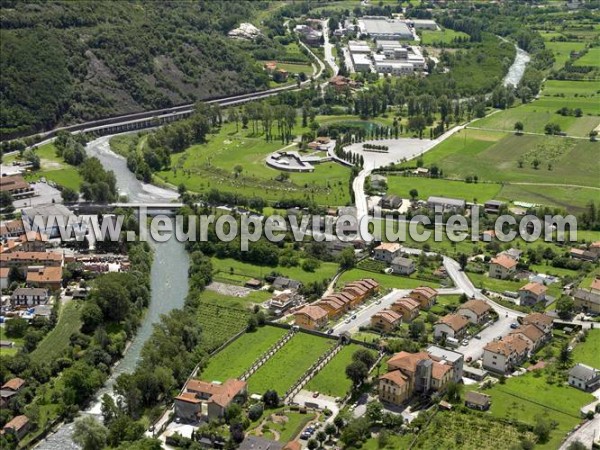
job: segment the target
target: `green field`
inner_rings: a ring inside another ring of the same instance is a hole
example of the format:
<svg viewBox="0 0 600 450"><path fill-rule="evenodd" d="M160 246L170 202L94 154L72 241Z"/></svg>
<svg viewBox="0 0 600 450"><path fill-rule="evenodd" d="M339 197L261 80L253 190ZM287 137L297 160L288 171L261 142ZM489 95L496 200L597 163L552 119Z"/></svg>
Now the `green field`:
<svg viewBox="0 0 600 450"><path fill-rule="evenodd" d="M600 67L600 47L594 47L589 49L587 53L580 58L575 61L574 66L585 66Z"/></svg>
<svg viewBox="0 0 600 450"><path fill-rule="evenodd" d="M202 304L198 309L198 323L202 331L202 346L204 350L210 352L216 349L237 333L245 329L247 325L247 321L250 316L250 311L211 301L209 296L205 301L201 295Z"/></svg>
<svg viewBox="0 0 600 450"><path fill-rule="evenodd" d="M585 42L561 42L559 41L553 42L545 41L545 47L553 52L555 59L554 68L558 69L563 67L567 61L571 60L570 55L571 51L582 51L585 47Z"/></svg>
<svg viewBox="0 0 600 450"><path fill-rule="evenodd" d="M70 336L81 328L81 320L80 315L82 303L75 301L70 301L61 307L57 324L46 336L39 344L30 356L32 360L41 363L47 363L61 356L70 344Z"/></svg>
<svg viewBox="0 0 600 450"><path fill-rule="evenodd" d="M360 279L367 278L372 278L377 281L378 281L382 289L390 289L394 288L399 289L412 289L421 286L439 287L439 283L421 280L413 277L409 277L382 273L378 273L362 269L354 268L343 273L338 280L336 286L340 290L346 283Z"/></svg>
<svg viewBox="0 0 600 450"><path fill-rule="evenodd" d="M11 356L15 355L22 346L24 342L23 338L15 338L6 336L5 327L0 327L0 340L7 341L12 341L16 345L12 348L6 348L4 347L0 348L0 356Z"/></svg>
<svg viewBox="0 0 600 450"><path fill-rule="evenodd" d="M464 199L469 202L475 199L479 202L484 202L491 199L496 198L502 188L500 184L467 183L463 181L454 181L416 177L392 176L387 174L388 193L395 194L405 198L409 198L409 191L416 188L418 192L418 198L425 200L430 196L440 196Z"/></svg>
<svg viewBox="0 0 600 450"><path fill-rule="evenodd" d="M313 377L305 387L307 390L335 397L344 397L350 391L352 384L350 380L346 377L345 372L346 367L352 362L352 356L358 349L364 349L364 347L354 344L345 346L314 378Z"/></svg>
<svg viewBox="0 0 600 450"><path fill-rule="evenodd" d="M314 362L334 344L335 341L303 333L298 333L292 339L255 373L248 380L250 393L264 393L266 390L273 389L281 396L295 383Z"/></svg>
<svg viewBox="0 0 600 450"><path fill-rule="evenodd" d="M466 38L470 37L466 33L449 29L445 29L441 31L425 30L420 31L422 45L428 45L445 44L451 47L454 39L459 37L462 38Z"/></svg>
<svg viewBox="0 0 600 450"><path fill-rule="evenodd" d="M533 424L537 415L547 414L550 419L558 422L558 426L551 434L551 438L549 442L540 447L548 450L558 448L563 437L577 424L581 421L579 409L594 400L593 396L573 388L557 384L547 384L545 376L535 377L530 373L522 376L509 378L504 385L498 384L483 392L492 397L491 413L494 417L515 419L526 423Z"/></svg>
<svg viewBox="0 0 600 450"><path fill-rule="evenodd" d="M284 276L306 283L328 279L334 276L338 269L338 264L330 262L321 262L321 266L313 272L304 271L301 267L286 267L278 266L274 267L266 266L258 266L254 264L242 262L229 258L222 259L216 258L212 258L212 263L215 275L213 276L214 281L243 285L248 279L253 278L261 279L265 276L273 271L279 272Z"/></svg>
<svg viewBox="0 0 600 450"><path fill-rule="evenodd" d="M223 382L230 378L239 378L251 365L255 360L267 350L285 334L286 330L279 328L269 326L265 326L253 332L244 334L224 349L211 358L207 366L201 373L200 378L209 381L213 381L217 380Z"/></svg>
<svg viewBox="0 0 600 450"><path fill-rule="evenodd" d="M505 291L509 291L516 292L527 283L527 280L516 281L508 280L501 280L488 277L487 274L482 274L468 273L468 276L476 287L484 288L500 294ZM556 298L561 295L561 288L559 284L555 283L547 286L548 288L547 294Z"/></svg>
<svg viewBox="0 0 600 450"><path fill-rule="evenodd" d="M576 345L573 351L573 361L586 364L596 368L600 368L600 329L595 329L589 331L586 341Z"/></svg>
<svg viewBox="0 0 600 450"><path fill-rule="evenodd" d="M348 182L350 169L335 163L317 164L313 173L297 173L287 172L290 178L286 181L278 181L274 179L282 173L267 166L265 162L266 155L287 146L276 140L269 142L259 136L251 136L252 129L245 130L240 127L237 133L235 124L226 124L215 134L210 135L206 144L195 145L183 152L171 156L171 169L156 173L160 180L176 186L182 183L192 192L205 192L214 188L224 191L240 193L249 197L256 196L269 201L275 201L284 198L301 198L310 199L324 205L343 205L349 201ZM244 168L238 177L234 176L234 168L237 164ZM286 149L291 150L298 147L292 146Z"/></svg>

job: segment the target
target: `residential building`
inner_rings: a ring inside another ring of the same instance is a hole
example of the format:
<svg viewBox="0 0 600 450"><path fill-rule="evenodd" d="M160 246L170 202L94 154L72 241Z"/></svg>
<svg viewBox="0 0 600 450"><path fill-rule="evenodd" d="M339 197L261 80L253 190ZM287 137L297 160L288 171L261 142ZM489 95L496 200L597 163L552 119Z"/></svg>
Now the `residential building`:
<svg viewBox="0 0 600 450"><path fill-rule="evenodd" d="M482 300L472 299L459 306L459 307L456 313L467 318L471 324L479 325L485 322L489 318L489 313L492 309L486 301Z"/></svg>
<svg viewBox="0 0 600 450"><path fill-rule="evenodd" d="M28 417L24 415L20 415L15 417L11 420L2 428L5 433L13 434L17 440L21 440L25 435L28 431L30 427L30 423Z"/></svg>
<svg viewBox="0 0 600 450"><path fill-rule="evenodd" d="M309 329L320 329L324 327L328 320L328 312L320 306L312 305L306 305L294 313L295 320L295 324L301 327Z"/></svg>
<svg viewBox="0 0 600 450"><path fill-rule="evenodd" d="M578 363L569 372L568 381L569 385L585 391L592 391L600 388L600 370L594 368L584 364Z"/></svg>
<svg viewBox="0 0 600 450"><path fill-rule="evenodd" d="M17 252L3 253L0 254L0 266L5 267L17 267L21 269L25 275L27 266L41 266L62 267L63 263L63 255L55 252L29 252L15 251Z"/></svg>
<svg viewBox="0 0 600 450"><path fill-rule="evenodd" d="M401 352L392 356L388 361L388 373L379 378L379 401L400 405L405 402L414 394L428 394L433 391L438 392L444 391L447 385L453 378L453 367L447 364L433 360L426 352L413 353Z"/></svg>
<svg viewBox="0 0 600 450"><path fill-rule="evenodd" d="M18 394L25 384L25 380L18 378L13 378L4 383L0 388L0 408L6 408L11 398Z"/></svg>
<svg viewBox="0 0 600 450"><path fill-rule="evenodd" d="M398 313L390 309L386 309L374 314L371 318L371 326L375 328L379 329L387 333L397 329L397 327L401 325L402 321L402 316Z"/></svg>
<svg viewBox="0 0 600 450"><path fill-rule="evenodd" d="M337 297L329 296L318 301L313 305L320 307L326 311L329 319L335 320L342 316L345 312L349 310L350 305L350 301L345 301Z"/></svg>
<svg viewBox="0 0 600 450"><path fill-rule="evenodd" d="M48 290L43 288L16 288L12 294L10 300L12 306L24 306L29 307L42 304L46 304L48 302L49 298Z"/></svg>
<svg viewBox="0 0 600 450"><path fill-rule="evenodd" d="M528 357L529 347L526 340L519 335L510 335L498 340L493 341L484 346L483 361L483 368L489 370L499 373L506 373L512 371L524 361Z"/></svg>
<svg viewBox="0 0 600 450"><path fill-rule="evenodd" d="M534 352L540 348L547 340L547 336L544 331L533 324L528 324L526 325L522 325L517 328L510 333L512 335L518 335L526 341L528 345L530 354Z"/></svg>
<svg viewBox="0 0 600 450"><path fill-rule="evenodd" d="M413 260L409 258L403 257L397 257L392 260L391 264L392 272L396 274L403 275L409 275L416 271L416 266Z"/></svg>
<svg viewBox="0 0 600 450"><path fill-rule="evenodd" d="M457 211L465 209L466 204L465 200L435 196L430 196L427 201L427 206L431 209L439 208L443 211Z"/></svg>
<svg viewBox="0 0 600 450"><path fill-rule="evenodd" d="M530 324L534 325L544 332L548 339L552 333L553 322L553 318L545 314L535 312L537 313L532 313L522 318L521 322L525 325L529 325Z"/></svg>
<svg viewBox="0 0 600 450"><path fill-rule="evenodd" d="M239 450L297 450L302 448L293 446L289 447L286 445L284 448L284 443L276 441L262 437L248 434L244 439L244 441L236 448Z"/></svg>
<svg viewBox="0 0 600 450"><path fill-rule="evenodd" d="M430 358L435 361L452 366L453 372L453 381L457 383L461 382L463 377L464 355L461 353L454 351L435 345L430 345L426 350Z"/></svg>
<svg viewBox="0 0 600 450"><path fill-rule="evenodd" d="M270 284L273 289L282 291L287 289L292 290L298 290L302 286L301 282L291 279L279 276Z"/></svg>
<svg viewBox="0 0 600 450"><path fill-rule="evenodd" d="M27 271L26 282L30 286L48 289L52 291L58 290L61 288L62 280L62 267L30 266Z"/></svg>
<svg viewBox="0 0 600 450"><path fill-rule="evenodd" d="M8 192L14 200L17 200L29 197L35 195L35 191L30 185L21 175L13 175L9 176L4 176L0 177L0 192Z"/></svg>
<svg viewBox="0 0 600 450"><path fill-rule="evenodd" d="M589 251L593 253L598 257L600 258L600 241L595 241L589 245Z"/></svg>
<svg viewBox="0 0 600 450"><path fill-rule="evenodd" d="M511 258L516 261L519 261L523 252L523 251L518 249L512 248L509 249L501 252L499 255L505 255Z"/></svg>
<svg viewBox="0 0 600 450"><path fill-rule="evenodd" d="M524 286L519 289L519 293L520 303L521 306L532 306L540 302L545 302L545 296L547 289L545 285L538 283L534 282L530 282Z"/></svg>
<svg viewBox="0 0 600 450"><path fill-rule="evenodd" d="M569 254L571 258L575 259L579 259L585 261L594 262L598 259L598 255L595 253L589 250L577 248L571 248Z"/></svg>
<svg viewBox="0 0 600 450"><path fill-rule="evenodd" d="M392 194L388 194L383 196L381 200L380 205L382 209L395 210L401 207L403 203L403 199L396 195Z"/></svg>
<svg viewBox="0 0 600 450"><path fill-rule="evenodd" d="M274 314L279 315L286 311L291 307L295 305L299 302L302 297L294 291L288 290L284 290L284 291L276 295L270 299L269 304L269 308Z"/></svg>
<svg viewBox="0 0 600 450"><path fill-rule="evenodd" d="M469 322L468 319L458 314L448 314L440 319L434 326L434 335L435 339L452 338L460 340L465 337Z"/></svg>
<svg viewBox="0 0 600 450"><path fill-rule="evenodd" d="M2 222L0 226L0 239L5 240L12 237L17 237L21 235L25 232L25 228L21 219L11 220Z"/></svg>
<svg viewBox="0 0 600 450"><path fill-rule="evenodd" d="M485 411L489 410L491 403L491 397L488 395L480 393L473 391L468 391L465 395L465 406L472 409L476 409L481 411Z"/></svg>
<svg viewBox="0 0 600 450"><path fill-rule="evenodd" d="M422 309L428 309L436 303L438 294L437 290L430 287L422 286L412 290L409 294L409 298L416 300L419 302Z"/></svg>
<svg viewBox="0 0 600 450"><path fill-rule="evenodd" d="M8 289L9 285L9 280L10 268L8 267L0 267L0 290Z"/></svg>
<svg viewBox="0 0 600 450"><path fill-rule="evenodd" d="M393 259L399 256L401 251L401 245L398 243L381 243L380 245L374 248L373 254L373 258L376 260L385 262L389 265Z"/></svg>
<svg viewBox="0 0 600 450"><path fill-rule="evenodd" d="M391 309L401 315L404 322L410 322L415 319L419 315L420 307L420 303L416 300L409 298L401 298L395 302L391 305Z"/></svg>
<svg viewBox="0 0 600 450"><path fill-rule="evenodd" d="M516 272L517 262L509 256L501 254L491 259L489 269L489 277L497 279L505 279L512 278Z"/></svg>
<svg viewBox="0 0 600 450"><path fill-rule="evenodd" d="M175 398L175 412L176 416L186 420L195 421L201 418L213 420L223 417L226 408L233 403L243 403L247 395L247 383L243 381L235 379L228 379L224 383L208 382L197 380L191 380L186 384L185 392Z"/></svg>
<svg viewBox="0 0 600 450"><path fill-rule="evenodd" d="M592 291L591 289L583 289L579 288L575 290L573 295L574 303L574 307L587 313L595 313L600 314L600 293Z"/></svg>

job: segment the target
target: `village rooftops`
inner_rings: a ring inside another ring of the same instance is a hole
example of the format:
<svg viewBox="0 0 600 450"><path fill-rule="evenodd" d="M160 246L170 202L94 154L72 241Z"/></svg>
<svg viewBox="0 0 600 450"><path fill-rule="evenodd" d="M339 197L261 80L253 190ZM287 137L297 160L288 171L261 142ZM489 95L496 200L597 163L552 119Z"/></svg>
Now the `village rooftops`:
<svg viewBox="0 0 600 450"><path fill-rule="evenodd" d="M401 306L407 309L407 310L411 310L420 309L420 303L417 301L411 298L402 298L396 301L395 301L393 305L400 306Z"/></svg>
<svg viewBox="0 0 600 450"><path fill-rule="evenodd" d="M478 316L480 316L486 313L492 309L486 302L482 300L472 299L463 304L459 306L459 310L461 309L465 309L469 310L473 312Z"/></svg>
<svg viewBox="0 0 600 450"><path fill-rule="evenodd" d="M25 252L20 251L12 253L4 253L0 255L0 262L4 263L17 262L29 262L33 263L41 261L50 262L60 263L63 261L63 257L61 254L54 252Z"/></svg>
<svg viewBox="0 0 600 450"><path fill-rule="evenodd" d="M25 384L25 380L21 379L22 378L15 377L6 382L4 385L2 385L0 389L4 390L19 391Z"/></svg>
<svg viewBox="0 0 600 450"><path fill-rule="evenodd" d="M323 320L322 319L327 317L328 315L327 311L323 308L315 305L306 305L293 314L297 315L303 314L307 316L312 320L315 321Z"/></svg>
<svg viewBox="0 0 600 450"><path fill-rule="evenodd" d="M536 326L532 324L526 324L528 325L523 325L512 331L510 334L516 334L514 335L522 334L536 344L544 336L544 332Z"/></svg>
<svg viewBox="0 0 600 450"><path fill-rule="evenodd" d="M536 312L526 316L522 319L523 324L532 324L538 326L538 328L544 329L552 326L553 322L553 318L545 314Z"/></svg>
<svg viewBox="0 0 600 450"><path fill-rule="evenodd" d="M524 286L519 289L519 291L525 291L530 292L538 296L545 294L547 290L546 286L542 284L534 282L530 282Z"/></svg>
<svg viewBox="0 0 600 450"><path fill-rule="evenodd" d="M430 287L424 286L413 289L410 294L419 294L427 298L427 299L431 299L438 295L438 292L434 289Z"/></svg>
<svg viewBox="0 0 600 450"><path fill-rule="evenodd" d="M398 370L393 370L379 377L379 379L383 379L388 380L399 386L401 386L407 383L408 383L408 379L409 378L404 375Z"/></svg>
<svg viewBox="0 0 600 450"><path fill-rule="evenodd" d="M372 317L379 318L391 324L395 323L402 319L402 316L394 311L386 309L374 314Z"/></svg>
<svg viewBox="0 0 600 450"><path fill-rule="evenodd" d="M62 280L62 268L58 266L53 267L44 267L34 270L28 270L27 275L27 283L60 283Z"/></svg>
<svg viewBox="0 0 600 450"><path fill-rule="evenodd" d="M19 415L15 417L4 426L4 430L13 430L17 432L27 425L29 421L28 417L24 415Z"/></svg>
<svg viewBox="0 0 600 450"><path fill-rule="evenodd" d="M375 251L379 250L380 251L385 251L389 252L394 253L400 250L402 246L398 243L389 243L385 242L383 243L382 243L374 249Z"/></svg>
<svg viewBox="0 0 600 450"><path fill-rule="evenodd" d="M501 254L491 259L491 264L501 265L500 266L506 269L511 269L517 266L517 261L516 261L512 258L504 254Z"/></svg>
<svg viewBox="0 0 600 450"><path fill-rule="evenodd" d="M469 320L462 316L457 314L448 314L440 319L437 323L440 324L444 324L448 326L453 330L457 332L465 328L469 324Z"/></svg>
<svg viewBox="0 0 600 450"><path fill-rule="evenodd" d="M183 401L188 403L197 404L202 403L202 400L198 399L193 393L189 392L186 392L174 398L177 400Z"/></svg>
<svg viewBox="0 0 600 450"><path fill-rule="evenodd" d="M19 287L14 290L11 297L16 298L26 296L38 296L43 297L48 296L48 290L44 288L31 288Z"/></svg>
<svg viewBox="0 0 600 450"><path fill-rule="evenodd" d="M521 354L526 353L528 346L526 341L517 335L508 335L500 340L489 342L484 348L484 350L497 354L501 354L507 357L511 355L514 352Z"/></svg>
<svg viewBox="0 0 600 450"><path fill-rule="evenodd" d="M452 363L460 360L465 357L460 353L453 351L434 345L430 345L425 351L432 357L436 359L448 361Z"/></svg>

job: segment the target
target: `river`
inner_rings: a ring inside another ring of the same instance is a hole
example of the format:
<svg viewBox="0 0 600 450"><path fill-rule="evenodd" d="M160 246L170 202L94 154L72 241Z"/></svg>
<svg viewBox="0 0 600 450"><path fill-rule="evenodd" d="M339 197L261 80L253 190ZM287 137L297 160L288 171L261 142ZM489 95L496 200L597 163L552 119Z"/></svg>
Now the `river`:
<svg viewBox="0 0 600 450"><path fill-rule="evenodd" d="M95 400L85 413L100 416L100 398L106 393L111 391L115 380L120 374L133 372L140 357L142 347L152 332L153 325L159 321L160 316L174 309L183 307L188 288L188 256L183 244L173 238L163 243L150 242L154 251L154 257L151 273L151 301L142 322L124 356L114 369L112 374L97 395ZM150 202L163 201L177 198L177 193L142 183L127 169L125 159L111 152L108 142L111 136L105 136L88 143L86 150L88 155L97 157L106 169L115 173L120 193L127 196L131 202ZM53 450L80 449L72 440L73 423L62 425L55 433L47 437L37 448L44 450Z"/></svg>
<svg viewBox="0 0 600 450"><path fill-rule="evenodd" d="M530 55L524 50L515 45L516 51L517 51L514 62L510 67L503 81L503 85L506 86L511 85L515 87L519 84L524 74L527 64L530 60Z"/></svg>

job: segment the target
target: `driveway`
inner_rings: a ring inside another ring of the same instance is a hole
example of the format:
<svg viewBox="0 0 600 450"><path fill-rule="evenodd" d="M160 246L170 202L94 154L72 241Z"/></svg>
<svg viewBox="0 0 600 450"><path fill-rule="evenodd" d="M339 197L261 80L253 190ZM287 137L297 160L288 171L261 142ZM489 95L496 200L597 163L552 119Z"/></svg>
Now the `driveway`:
<svg viewBox="0 0 600 450"><path fill-rule="evenodd" d="M303 389L293 398L293 402L299 404L299 405L314 404L318 405L318 408L322 410L328 409L334 413L330 415L327 421L332 421L337 415L339 411L339 406L336 402L336 398L322 394L315 398L313 396L313 392Z"/></svg>

